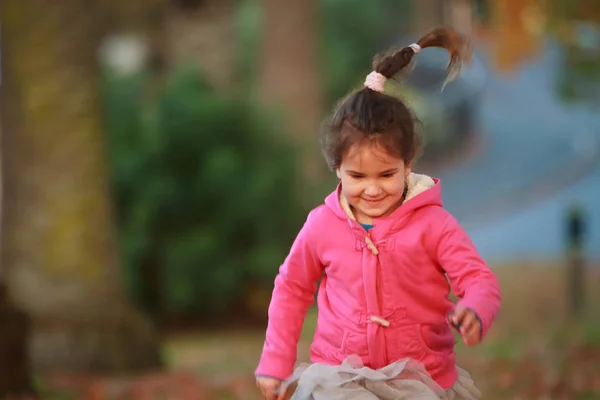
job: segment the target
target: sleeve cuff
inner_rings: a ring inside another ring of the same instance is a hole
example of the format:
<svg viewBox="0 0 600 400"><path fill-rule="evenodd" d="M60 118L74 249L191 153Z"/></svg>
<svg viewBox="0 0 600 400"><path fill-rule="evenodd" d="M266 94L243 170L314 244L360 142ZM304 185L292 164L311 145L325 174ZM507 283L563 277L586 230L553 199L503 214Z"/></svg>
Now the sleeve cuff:
<svg viewBox="0 0 600 400"><path fill-rule="evenodd" d="M485 307L477 306L465 301L461 301L457 304L470 311L474 314L478 321L480 325L480 334L482 341L486 335L487 335L491 322L491 318L487 318L488 316L485 311L486 311Z"/></svg>
<svg viewBox="0 0 600 400"><path fill-rule="evenodd" d="M289 378L293 373L293 369L294 361L263 353L258 366L255 371L255 377L261 376L276 379L283 381Z"/></svg>

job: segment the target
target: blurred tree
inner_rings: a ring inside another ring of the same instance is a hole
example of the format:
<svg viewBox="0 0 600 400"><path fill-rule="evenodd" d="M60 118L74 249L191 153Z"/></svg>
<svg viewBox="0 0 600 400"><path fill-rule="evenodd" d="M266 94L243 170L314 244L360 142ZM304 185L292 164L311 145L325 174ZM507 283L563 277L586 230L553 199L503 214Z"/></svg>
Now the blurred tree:
<svg viewBox="0 0 600 400"><path fill-rule="evenodd" d="M352 88L361 83L370 68L370 61L373 56L387 46L395 46L409 34L413 17L413 0L371 0L367 8L363 0L324 0L318 2L319 40L319 68L325 108L331 107ZM257 78L263 67L260 58L263 54L262 38L264 13L260 13L264 2L256 0L242 0L236 16L242 59L240 70L246 85L252 93L254 83L263 83Z"/></svg>
<svg viewBox="0 0 600 400"><path fill-rule="evenodd" d="M542 41L542 28L545 12L541 3L536 0L491 0L492 27L491 31L492 39L495 43L493 54L493 61L497 70L504 73L514 71L518 65L531 59L537 55L541 49Z"/></svg>
<svg viewBox="0 0 600 400"><path fill-rule="evenodd" d="M597 107L600 102L600 2L571 1L559 0L549 0L549 31L558 41L564 45L565 57L562 57L561 73L557 74L557 90L562 98L567 101L574 101L585 102Z"/></svg>
<svg viewBox="0 0 600 400"><path fill-rule="evenodd" d="M104 0L107 17L106 30L117 36L111 44L114 57L130 58L136 47L141 47L141 62L132 69L127 70L130 76L141 70L147 79L143 79L142 98L128 104L120 103L125 109L133 112L129 107L133 106L140 100L147 103L145 108L142 103L143 113L154 112L154 102L161 94L165 87L164 79L168 73L181 67L198 71L210 85L220 91L229 92L238 88L234 74L237 61L234 31L235 5L233 1L177 0L137 0L124 3L114 0ZM159 323L163 310L164 297L159 261L153 252L148 252L145 257L136 264L136 271L139 275L135 291L142 307ZM130 51L118 51L116 46L131 43ZM135 120L140 115L134 113L129 116ZM135 157L140 155L127 154L127 157ZM133 132L120 132L129 135ZM112 68L111 73L115 73L116 69ZM125 100L132 100L126 96ZM131 136L125 140L132 140Z"/></svg>
<svg viewBox="0 0 600 400"><path fill-rule="evenodd" d="M167 0L165 19L165 31L167 36L165 40L165 50L167 59L170 65L177 66L184 64L189 64L195 67L200 67L208 82L214 87L222 91L230 91L237 88L237 81L235 75L236 68L235 64L239 62L235 37L235 20L236 2L232 0Z"/></svg>
<svg viewBox="0 0 600 400"><path fill-rule="evenodd" d="M453 0L444 4L445 23L453 27L465 35L470 36L473 31L473 25L475 21L476 9L476 4L471 0Z"/></svg>
<svg viewBox="0 0 600 400"><path fill-rule="evenodd" d="M332 106L336 103L352 89L361 84L365 76L369 73L373 56L389 46L407 45L405 41L411 30L411 22L414 18L414 7L413 0L372 0L366 8L363 0L326 0L321 3L321 8L323 24L323 38L324 56L322 60L324 67L323 82L327 105Z"/></svg>
<svg viewBox="0 0 600 400"><path fill-rule="evenodd" d="M146 46L147 58L144 63L154 69L156 79L150 85L150 93L156 94L156 90L162 85L162 77L165 71L185 64L202 70L211 85L220 90L228 91L237 88L236 72L235 64L239 62L236 51L235 26L236 3L232 0L134 0L125 2L116 0L103 0L105 22L104 25L107 32L120 36L135 36Z"/></svg>
<svg viewBox="0 0 600 400"><path fill-rule="evenodd" d="M556 28L572 25L576 21L600 22L600 2L591 2L587 0L545 0L544 2L547 6L553 27Z"/></svg>
<svg viewBox="0 0 600 400"><path fill-rule="evenodd" d="M278 134L279 119L267 114L253 101L216 92L197 71L183 68L170 72L164 88L154 105L141 100L145 76L124 77L106 72L104 88L106 118L120 237L128 287L135 298L147 306L143 269L150 265L158 271L163 292L158 305L162 321L200 322L205 325L263 321L277 268L283 259L306 211L300 208L295 190L297 175L295 153L289 144L289 138Z"/></svg>
<svg viewBox="0 0 600 400"><path fill-rule="evenodd" d="M259 85L260 95L265 104L279 107L287 123L284 130L295 138L295 142L304 150L303 164L308 174L324 169L317 146L318 131L324 112L324 94L319 43L321 20L318 0L261 0L262 12L262 43L260 52Z"/></svg>
<svg viewBox="0 0 600 400"><path fill-rule="evenodd" d="M475 0L473 6L475 10L474 11L476 18L480 23L485 24L489 23L489 0Z"/></svg>
<svg viewBox="0 0 600 400"><path fill-rule="evenodd" d="M21 308L17 307L7 292L2 269L0 264L0 398L31 398L36 394L32 384L32 379L29 361L28 344L30 333L30 318ZM4 109L2 105L13 100L4 95L10 92L10 81L9 85L0 83L0 110ZM0 211L0 220L4 221L3 217ZM0 119L0 134L2 124ZM3 196L0 195L0 205ZM2 61L6 62L6 56Z"/></svg>
<svg viewBox="0 0 600 400"><path fill-rule="evenodd" d="M8 0L1 3L3 35L3 79L10 92L3 90L3 116L2 168L4 173L3 191L8 194L3 202L3 239L2 264L10 296L31 315L33 323L31 349L33 366L38 370L109 371L114 372L156 367L160 362L156 329L129 304L122 288L106 165L99 99L96 54L101 35L98 20L102 14L93 3L70 0L52 4L41 0Z"/></svg>
<svg viewBox="0 0 600 400"><path fill-rule="evenodd" d="M167 18L169 6L169 0L132 0L125 2L117 0L104 0L104 13L106 21L103 25L105 30L109 35L103 42L104 52L102 56L103 65L115 73L118 69L125 70L125 75L129 77L136 76L140 71L144 71L147 77L144 82L140 98L142 103L153 104L160 95L164 87L164 79L169 68L169 48L167 26ZM148 314L156 324L160 324L161 306L164 297L159 268L155 259L150 254L138 265L139 283L136 294L139 304ZM132 67L115 67L124 63L118 58L127 58ZM118 51L118 45L131 46L125 50ZM137 51L138 60L133 60L132 55ZM127 111L132 112L126 105Z"/></svg>
<svg viewBox="0 0 600 400"><path fill-rule="evenodd" d="M315 165L322 164L316 143L317 130L324 112L352 89L360 84L369 71L373 55L389 46L396 46L410 31L414 5L414 0L372 0L367 4L362 0L330 0L316 1L316 10L310 2L286 3L269 0L243 0L236 16L243 59L240 67L248 88L252 91L256 89L268 105L278 107L283 115L291 113L294 120L287 120L290 135L312 155ZM304 46L310 39L315 41L310 48ZM307 55L301 62L299 58L312 51L314 55ZM298 6L304 7L304 12L296 12ZM307 107L313 110L309 113L302 111ZM306 81L316 76L316 82Z"/></svg>
<svg viewBox="0 0 600 400"><path fill-rule="evenodd" d="M560 72L556 77L557 90L561 98L565 101L570 102L575 101L586 104L595 108L600 107L600 51L592 52L580 46L571 44L566 46L565 52L565 56L562 61Z"/></svg>
<svg viewBox="0 0 600 400"><path fill-rule="evenodd" d="M8 297L4 283L0 281L0 399L11 398L15 399L28 398L35 392L32 383L27 343L28 343L30 328L30 320L26 314L16 306Z"/></svg>
<svg viewBox="0 0 600 400"><path fill-rule="evenodd" d="M129 0L125 2L120 0L103 0L99 3L102 5L102 16L103 20L99 21L104 31L111 32L145 32L157 21L159 16L164 13L164 9L168 0Z"/></svg>
<svg viewBox="0 0 600 400"><path fill-rule="evenodd" d="M105 22L104 31L109 34L125 35L131 35L138 40L145 50L143 64L150 71L150 78L146 89L150 99L155 98L163 83L163 77L168 65L168 51L166 18L169 0L129 0L125 2L120 0L103 0Z"/></svg>
<svg viewBox="0 0 600 400"><path fill-rule="evenodd" d="M446 23L445 17L444 2L441 0L412 0L412 5L414 8L416 16L413 20L413 31L417 34L428 31L433 27Z"/></svg>

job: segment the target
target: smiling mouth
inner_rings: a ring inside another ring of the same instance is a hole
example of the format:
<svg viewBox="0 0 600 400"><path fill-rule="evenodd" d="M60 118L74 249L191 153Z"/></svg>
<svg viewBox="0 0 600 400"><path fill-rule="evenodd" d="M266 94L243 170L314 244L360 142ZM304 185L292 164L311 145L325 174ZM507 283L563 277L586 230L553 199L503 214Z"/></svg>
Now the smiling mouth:
<svg viewBox="0 0 600 400"><path fill-rule="evenodd" d="M367 202L368 203L374 204L382 202L385 198L377 199L364 199L363 197L363 201Z"/></svg>

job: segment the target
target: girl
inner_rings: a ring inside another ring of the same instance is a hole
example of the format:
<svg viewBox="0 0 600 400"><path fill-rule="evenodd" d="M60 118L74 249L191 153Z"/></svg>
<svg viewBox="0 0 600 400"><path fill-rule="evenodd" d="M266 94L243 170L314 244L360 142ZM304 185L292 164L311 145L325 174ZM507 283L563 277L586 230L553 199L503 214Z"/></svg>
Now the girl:
<svg viewBox="0 0 600 400"><path fill-rule="evenodd" d="M352 93L339 104L323 134L323 153L341 182L322 204L310 212L277 276L269 310L269 321L262 356L255 372L259 389L266 400L283 398L290 381L298 385L291 399L402 399L406 398L473 399L481 397L467 373L455 365L454 340L450 325L457 329L466 345L477 345L486 335L498 311L501 297L499 283L456 220L442 206L440 180L410 172L412 163L419 150L417 120L403 100L384 94L384 83L407 67L414 56L427 47L444 47L450 54L449 79L455 77L468 50L458 33L445 28L436 28L408 47L377 57L362 89ZM321 279L318 300L318 320L311 350L311 365L301 365L293 374L298 342L305 314L312 301L317 281ZM460 300L455 307L449 298L450 284Z"/></svg>

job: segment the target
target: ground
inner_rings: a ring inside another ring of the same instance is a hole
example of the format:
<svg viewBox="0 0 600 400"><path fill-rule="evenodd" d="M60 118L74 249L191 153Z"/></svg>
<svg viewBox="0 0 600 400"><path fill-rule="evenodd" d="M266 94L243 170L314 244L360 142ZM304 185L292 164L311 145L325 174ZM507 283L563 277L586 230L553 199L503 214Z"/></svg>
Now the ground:
<svg viewBox="0 0 600 400"><path fill-rule="evenodd" d="M579 320L566 317L565 306L566 302L563 287L563 269L530 263L523 263L517 266L495 268L501 281L504 298L501 313L484 344L469 349L459 344L457 348L459 365L470 372L486 400L581 399L600 399L600 317L596 310L600 302L600 292L593 290L600 286L600 269L589 269L587 277L588 313ZM252 374L260 353L264 332L253 330L244 332L194 333L171 335L165 339L165 353L170 366L170 370L128 379L105 379L77 376L60 376L40 378L40 383L45 399L170 399L193 400L258 399ZM305 361L316 315L312 311L307 318L299 349L299 359Z"/></svg>

